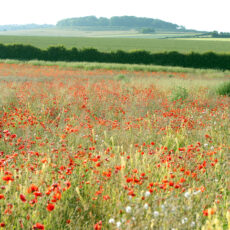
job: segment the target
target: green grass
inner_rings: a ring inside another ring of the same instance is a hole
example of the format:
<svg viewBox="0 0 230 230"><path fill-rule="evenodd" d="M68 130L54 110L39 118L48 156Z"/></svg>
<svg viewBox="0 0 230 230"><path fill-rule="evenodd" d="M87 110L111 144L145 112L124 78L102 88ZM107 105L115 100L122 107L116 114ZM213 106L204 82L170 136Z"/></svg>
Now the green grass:
<svg viewBox="0 0 230 230"><path fill-rule="evenodd" d="M152 65L130 64L124 64L108 63L86 62L64 62L58 61L60 62L44 61L33 60L31 61L22 61L9 59L3 60L0 59L0 63L15 64L28 64L38 66L58 66L61 68L73 69L94 70L98 69L115 70L140 71L147 72L163 72L176 73L174 72L181 73L187 73L196 74L210 77L211 78L221 78L226 76L230 76L230 71L223 71L211 69L204 69L190 68L178 67L164 66ZM174 77L170 73L169 77Z"/></svg>
<svg viewBox="0 0 230 230"><path fill-rule="evenodd" d="M230 81L226 82L225 82L220 85L219 86L217 89L217 94L225 96L230 96Z"/></svg>
<svg viewBox="0 0 230 230"><path fill-rule="evenodd" d="M0 43L7 44L29 44L44 49L50 46L64 45L67 48L77 47L78 48L85 48L92 47L97 49L101 51L108 51L121 49L126 51L135 50L146 50L152 52L176 51L184 53L194 52L198 52L202 53L210 51L221 53L230 53L230 42L223 40L200 40L192 39L194 40L186 39L155 39L133 38L113 38L105 37L101 38L97 37L58 37L52 36L48 37L44 36L0 36Z"/></svg>

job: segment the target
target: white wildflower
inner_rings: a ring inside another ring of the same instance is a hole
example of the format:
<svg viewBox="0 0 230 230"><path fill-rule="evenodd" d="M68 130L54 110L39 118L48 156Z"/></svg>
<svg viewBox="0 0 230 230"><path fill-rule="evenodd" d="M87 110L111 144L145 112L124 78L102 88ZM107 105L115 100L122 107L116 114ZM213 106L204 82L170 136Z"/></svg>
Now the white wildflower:
<svg viewBox="0 0 230 230"><path fill-rule="evenodd" d="M116 224L117 228L120 228L121 224L121 222L119 220Z"/></svg>
<svg viewBox="0 0 230 230"><path fill-rule="evenodd" d="M144 205L144 209L148 209L148 207L149 207L147 203Z"/></svg>
<svg viewBox="0 0 230 230"><path fill-rule="evenodd" d="M188 218L186 217L184 218L183 218L181 222L183 223L181 224L185 224L188 220Z"/></svg>
<svg viewBox="0 0 230 230"><path fill-rule="evenodd" d="M110 218L108 222L111 224L114 224L115 222L116 221L112 218Z"/></svg>
<svg viewBox="0 0 230 230"><path fill-rule="evenodd" d="M208 143L206 143L205 142L204 147L207 147L208 145Z"/></svg>
<svg viewBox="0 0 230 230"><path fill-rule="evenodd" d="M145 197L149 197L151 193L148 191L145 192Z"/></svg>
<svg viewBox="0 0 230 230"><path fill-rule="evenodd" d="M188 192L185 192L184 196L187 198L191 197L190 196L190 192L186 191Z"/></svg>
<svg viewBox="0 0 230 230"><path fill-rule="evenodd" d="M158 217L159 216L159 212L158 211L154 211L153 213L155 217Z"/></svg>
<svg viewBox="0 0 230 230"><path fill-rule="evenodd" d="M195 226L195 222L193 221L192 221L190 226L193 227Z"/></svg>
<svg viewBox="0 0 230 230"><path fill-rule="evenodd" d="M125 208L126 212L127 213L131 213L131 209L132 210L130 206L128 206Z"/></svg>

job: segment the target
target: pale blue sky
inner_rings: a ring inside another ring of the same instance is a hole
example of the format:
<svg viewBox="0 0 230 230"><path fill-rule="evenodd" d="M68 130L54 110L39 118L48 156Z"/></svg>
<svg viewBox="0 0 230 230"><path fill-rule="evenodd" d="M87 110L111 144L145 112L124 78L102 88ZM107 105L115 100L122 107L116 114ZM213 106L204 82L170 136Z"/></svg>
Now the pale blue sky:
<svg viewBox="0 0 230 230"><path fill-rule="evenodd" d="M71 17L77 17L93 15L100 17L102 16L107 17L129 15L135 16L156 18L164 20L184 26L188 29L225 31L230 32L230 0L0 0L0 25L9 24L26 24L30 23L45 24L43 23L54 24L59 20Z"/></svg>

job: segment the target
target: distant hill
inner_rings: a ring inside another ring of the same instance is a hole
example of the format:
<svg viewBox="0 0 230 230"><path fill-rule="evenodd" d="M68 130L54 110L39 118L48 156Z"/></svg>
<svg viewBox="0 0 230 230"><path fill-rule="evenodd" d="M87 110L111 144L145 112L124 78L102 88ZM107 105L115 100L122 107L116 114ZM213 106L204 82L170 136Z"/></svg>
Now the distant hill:
<svg viewBox="0 0 230 230"><path fill-rule="evenodd" d="M87 27L91 27L97 29L103 28L106 29L137 29L146 28L154 30L176 31L185 31L185 27L175 24L161 20L157 19L141 17L129 16L116 16L109 18L102 17L98 18L94 16L87 16L85 17L81 17L64 19L60 21L57 22L56 26L60 28L71 28L78 27L76 28L83 27L81 28Z"/></svg>
<svg viewBox="0 0 230 230"><path fill-rule="evenodd" d="M8 31L23 30L38 29L47 28L51 28L55 27L54 25L46 24L41 25L35 24L31 24L19 25L15 24L13 25L0 25L0 31Z"/></svg>

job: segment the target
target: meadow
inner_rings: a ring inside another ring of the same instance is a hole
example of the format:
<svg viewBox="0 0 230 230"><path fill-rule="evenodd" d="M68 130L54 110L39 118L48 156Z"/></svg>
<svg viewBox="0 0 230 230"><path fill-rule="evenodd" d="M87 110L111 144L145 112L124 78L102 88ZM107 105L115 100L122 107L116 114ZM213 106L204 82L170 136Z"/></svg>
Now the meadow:
<svg viewBox="0 0 230 230"><path fill-rule="evenodd" d="M0 61L0 228L7 229L126 229L230 229L229 192L229 166L230 154L229 128L230 97L219 95L217 89L220 85L229 81L229 72L220 72L212 70L199 70L178 68L130 65L71 63Z"/></svg>
<svg viewBox="0 0 230 230"><path fill-rule="evenodd" d="M7 36L3 35L5 36L0 36L0 43L5 44L22 44L31 45L40 48L44 49L50 46L54 46L61 45L67 48L77 47L78 48L87 48L92 47L101 51L111 51L122 50L126 51L137 50L144 50L149 51L154 53L161 52L177 51L182 53L186 53L195 52L202 53L212 51L218 53L230 53L230 40L218 39L213 40L211 39L173 39L165 39L139 38L131 37L133 38L116 37L86 37L84 34L84 37L71 37L51 36Z"/></svg>

